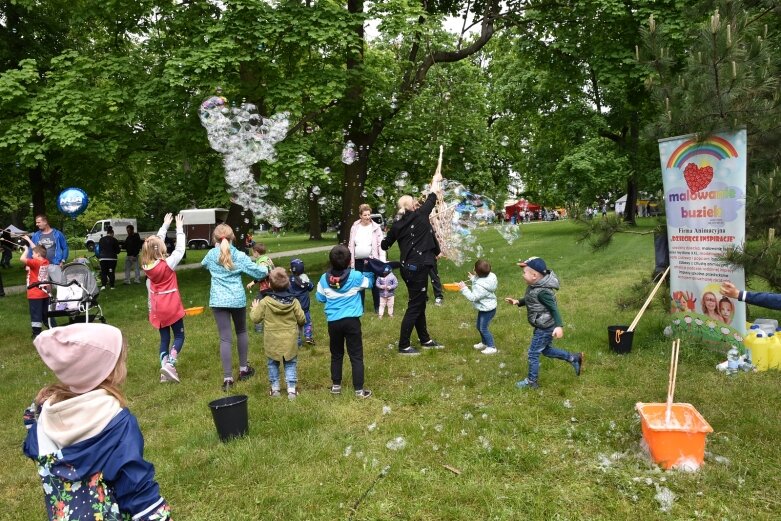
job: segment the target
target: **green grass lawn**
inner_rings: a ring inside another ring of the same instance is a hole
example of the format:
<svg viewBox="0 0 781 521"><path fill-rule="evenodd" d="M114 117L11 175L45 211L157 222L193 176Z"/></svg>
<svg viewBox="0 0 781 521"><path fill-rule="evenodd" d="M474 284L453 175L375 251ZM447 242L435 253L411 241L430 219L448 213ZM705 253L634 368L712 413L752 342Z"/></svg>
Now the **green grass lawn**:
<svg viewBox="0 0 781 521"><path fill-rule="evenodd" d="M155 464L160 485L178 520L236 519L487 520L542 519L777 519L781 510L781 425L777 406L781 401L781 372L741 373L730 379L714 369L723 355L692 341L683 341L675 399L693 404L715 429L707 438L706 463L698 473L659 470L642 451L640 425L634 403L665 400L671 342L662 335L667 315L658 303L647 310L637 329L632 353L621 357L608 350L607 325L630 323L637 309L619 311L614 302L653 269L652 235L624 235L607 250L595 253L576 243L577 227L570 222L524 224L521 238L509 247L494 230L483 230L478 239L499 280L498 297L520 296L525 288L516 261L534 254L543 257L563 282L558 297L566 328L559 347L587 353L584 373L577 379L568 363L543 358L539 391L521 392L513 386L526 373L526 351L531 334L524 311L502 303L491 328L501 352L489 357L474 351L476 310L458 293L447 293L444 306L427 308L429 331L447 348L414 358L399 358L394 347L407 296L402 284L398 293L395 319L363 316L366 385L375 392L369 400L356 400L350 392L336 398L329 393L329 356L322 304L311 305L317 346L301 350L299 365L300 395L296 402L268 398L261 336L251 333L250 359L259 372L253 380L237 383L236 392L249 395L250 436L225 444L219 443L207 403L222 396L216 325L210 312L186 319L186 342L179 364L181 385L159 384L157 333L146 321L146 290L140 286L121 287L99 295L107 320L123 330L130 342L127 396L146 438L146 457ZM45 519L42 492L33 463L22 456L22 412L39 388L53 380L30 344L26 298L19 294L0 300L2 355L0 365L1 519ZM185 307L208 304L209 274L194 269L178 273ZM462 280L475 259L461 267L442 261L440 271L444 282ZM316 282L325 267L326 253L304 255L309 275ZM389 450L388 443L401 436L406 446ZM271 252L291 248L268 240ZM349 391L349 365L346 361L344 382Z"/></svg>

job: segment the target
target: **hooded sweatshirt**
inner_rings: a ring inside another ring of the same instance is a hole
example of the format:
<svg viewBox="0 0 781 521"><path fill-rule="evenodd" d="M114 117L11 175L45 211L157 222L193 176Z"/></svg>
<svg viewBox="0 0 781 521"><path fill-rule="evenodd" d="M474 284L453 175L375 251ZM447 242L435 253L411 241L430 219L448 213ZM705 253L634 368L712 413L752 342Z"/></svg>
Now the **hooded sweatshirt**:
<svg viewBox="0 0 781 521"><path fill-rule="evenodd" d="M299 300L289 291L268 293L250 312L250 318L255 323L264 322L264 350L267 357L277 361L288 361L294 359L298 353L298 339L299 327L305 325L306 319Z"/></svg>
<svg viewBox="0 0 781 521"><path fill-rule="evenodd" d="M316 298L319 302L325 303L325 312L327 321L331 322L346 318L363 316L363 306L359 290L369 288L369 280L360 272L348 268L344 270L331 270L322 275L317 285Z"/></svg>
<svg viewBox="0 0 781 521"><path fill-rule="evenodd" d="M468 287L464 287L461 292L468 300L472 302L475 308L479 311L491 311L497 307L497 299L495 294L498 284L498 280L494 273L492 272L485 277L471 276L471 291Z"/></svg>
<svg viewBox="0 0 781 521"><path fill-rule="evenodd" d="M104 520L124 520L128 514L135 520L159 520L170 519L170 511L167 503L160 495L158 485L154 479L154 466L143 458L143 437L135 417L126 409L121 408L118 400L101 388L55 404L45 402L36 417L34 408L27 409L25 416L28 432L23 448L24 455L36 461L44 492L49 519L95 519L95 514L102 514Z"/></svg>

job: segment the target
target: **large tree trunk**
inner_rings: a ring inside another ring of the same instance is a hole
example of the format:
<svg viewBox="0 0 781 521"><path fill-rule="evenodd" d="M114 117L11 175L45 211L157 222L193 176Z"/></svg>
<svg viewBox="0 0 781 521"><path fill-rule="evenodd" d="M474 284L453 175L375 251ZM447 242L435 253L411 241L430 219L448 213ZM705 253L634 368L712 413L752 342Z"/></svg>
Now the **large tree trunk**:
<svg viewBox="0 0 781 521"><path fill-rule="evenodd" d="M629 130L627 138L624 142L626 147L632 173L627 184L627 194L626 211L624 215L624 221L633 226L636 224L636 209L638 192L637 181L636 177L640 167L639 150L639 135L640 119L639 114L636 109L631 115L629 119ZM639 106L639 100L635 100L635 107Z"/></svg>
<svg viewBox="0 0 781 521"><path fill-rule="evenodd" d="M28 178L31 191L33 216L46 213L45 194L45 184L42 169L40 165L36 165L36 166L28 170Z"/></svg>
<svg viewBox="0 0 781 521"><path fill-rule="evenodd" d="M321 219L321 215L319 201L319 196L313 194L310 187L308 190L308 206L309 228L309 240L322 240Z"/></svg>
<svg viewBox="0 0 781 521"><path fill-rule="evenodd" d="M376 136L355 133L347 135L344 142L349 140L356 144L358 155L356 161L349 165L345 165L343 193L343 204L338 235L338 241L345 244L348 240L351 226L358 217L358 207L364 199L362 193L364 189L368 171L369 152L376 140Z"/></svg>

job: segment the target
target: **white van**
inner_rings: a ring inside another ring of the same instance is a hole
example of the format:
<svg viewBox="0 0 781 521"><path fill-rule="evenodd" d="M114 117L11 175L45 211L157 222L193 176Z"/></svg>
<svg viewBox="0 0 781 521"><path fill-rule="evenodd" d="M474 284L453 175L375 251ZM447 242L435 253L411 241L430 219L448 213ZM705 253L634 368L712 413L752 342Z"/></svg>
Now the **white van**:
<svg viewBox="0 0 781 521"><path fill-rule="evenodd" d="M85 245L88 251L94 251L95 246L106 233L109 227L112 227L114 231L114 236L123 246L127 235L126 227L131 224L137 232L137 223L136 219L130 218L112 218L97 221L87 233L85 240Z"/></svg>

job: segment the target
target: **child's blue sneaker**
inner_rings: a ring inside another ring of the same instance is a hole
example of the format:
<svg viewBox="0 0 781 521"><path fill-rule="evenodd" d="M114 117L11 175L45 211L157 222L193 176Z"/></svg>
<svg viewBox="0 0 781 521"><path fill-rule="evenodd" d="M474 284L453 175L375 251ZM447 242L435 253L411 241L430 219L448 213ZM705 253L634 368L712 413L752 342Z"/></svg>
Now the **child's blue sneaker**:
<svg viewBox="0 0 781 521"><path fill-rule="evenodd" d="M530 388L535 389L539 387L537 383L534 381L532 381L527 378L524 379L524 380L516 382L515 386L520 389L525 389Z"/></svg>
<svg viewBox="0 0 781 521"><path fill-rule="evenodd" d="M575 370L576 376L580 376L583 367L584 359L584 353L580 352L574 356L573 362L571 362Z"/></svg>

